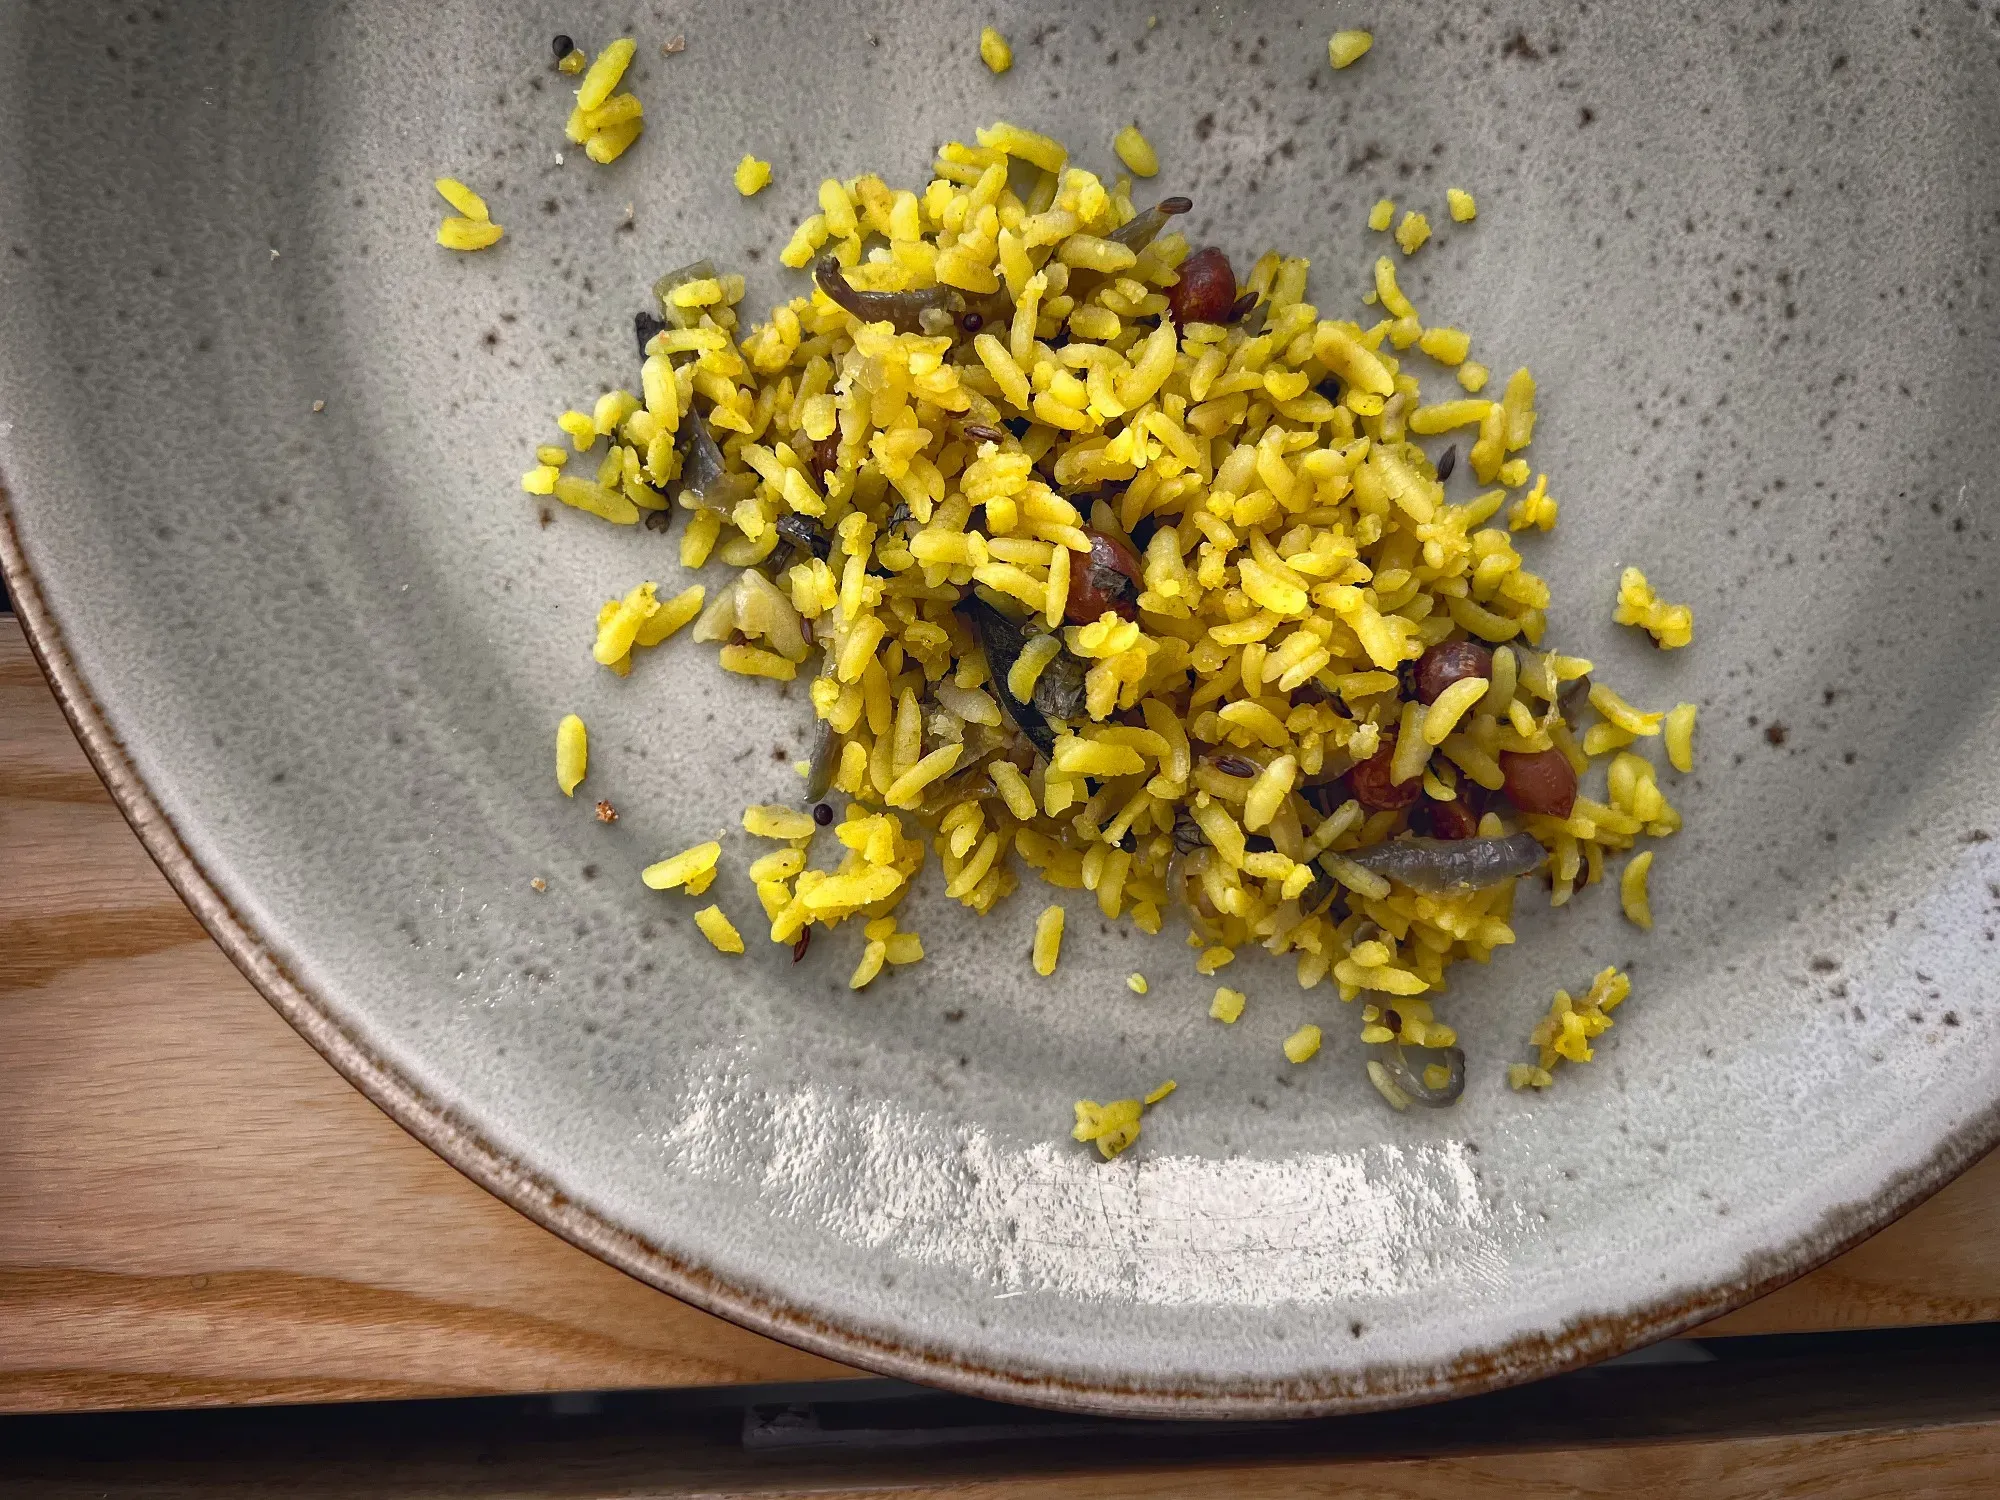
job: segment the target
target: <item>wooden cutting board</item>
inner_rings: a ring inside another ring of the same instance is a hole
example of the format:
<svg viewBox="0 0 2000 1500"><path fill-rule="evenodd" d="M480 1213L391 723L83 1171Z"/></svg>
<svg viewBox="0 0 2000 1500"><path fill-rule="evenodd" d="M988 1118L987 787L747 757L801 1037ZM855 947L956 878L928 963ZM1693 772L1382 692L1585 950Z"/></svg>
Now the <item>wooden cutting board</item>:
<svg viewBox="0 0 2000 1500"><path fill-rule="evenodd" d="M11 618L0 618L0 1411L55 1410L815 1380L861 1373L743 1331L633 1281L551 1235L469 1182L377 1111L300 1040L224 958L159 875L84 759ZM1889 1230L1809 1277L1709 1326L1710 1335L2000 1319L2000 1158L1983 1163Z"/></svg>

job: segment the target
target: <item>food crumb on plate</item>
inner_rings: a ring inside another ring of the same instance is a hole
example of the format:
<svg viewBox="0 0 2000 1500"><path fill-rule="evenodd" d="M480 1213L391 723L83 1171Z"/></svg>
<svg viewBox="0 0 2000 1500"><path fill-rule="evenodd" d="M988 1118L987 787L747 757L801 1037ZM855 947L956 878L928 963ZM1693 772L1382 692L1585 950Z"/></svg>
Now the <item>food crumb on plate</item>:
<svg viewBox="0 0 2000 1500"><path fill-rule="evenodd" d="M979 53L982 60L993 74L1000 75L1009 71L1013 63L1013 54L1011 46L1005 36L994 27L988 26L981 31L979 42Z"/></svg>
<svg viewBox="0 0 2000 1500"><path fill-rule="evenodd" d="M1595 1056L1589 1042L1613 1026L1610 1013L1631 994L1630 978L1613 966L1607 966L1594 977L1591 987L1582 997L1573 999L1566 991L1558 989L1544 1019L1534 1028L1529 1041L1540 1051L1536 1064L1511 1064L1508 1074L1510 1085L1516 1089L1548 1087L1560 1062L1589 1063Z"/></svg>
<svg viewBox="0 0 2000 1500"><path fill-rule="evenodd" d="M1141 1098L1121 1099L1104 1105L1092 1100L1077 1100L1074 1106L1075 1122L1071 1136L1078 1141L1094 1143L1105 1160L1113 1158L1131 1146L1138 1138L1144 1111L1167 1097L1176 1087L1174 1080L1168 1080Z"/></svg>
<svg viewBox="0 0 2000 1500"><path fill-rule="evenodd" d="M1143 178L1155 176L1159 170L1159 161L1155 149L1134 122L1121 129L1113 139L1113 150L1123 164L1136 175Z"/></svg>
<svg viewBox="0 0 2000 1500"><path fill-rule="evenodd" d="M1405 212L1395 231L1395 239L1405 256L1413 255L1430 237L1431 231L1427 216L1414 210Z"/></svg>
<svg viewBox="0 0 2000 1500"><path fill-rule="evenodd" d="M581 783L587 772L588 741L586 727L580 717L573 713L567 715L559 722L556 740L556 770L558 782L565 796L572 796L577 785Z"/></svg>
<svg viewBox="0 0 2000 1500"><path fill-rule="evenodd" d="M1643 571L1636 567L1626 567L1622 573L1613 619L1616 623L1637 626L1647 631L1661 649L1679 649L1692 640L1692 608L1684 604L1669 604L1659 598Z"/></svg>
<svg viewBox="0 0 2000 1500"><path fill-rule="evenodd" d="M1648 886L1648 876L1655 853L1649 849L1630 857L1620 878L1620 895L1623 912L1628 919L1644 930L1651 930L1653 925Z"/></svg>
<svg viewBox="0 0 2000 1500"><path fill-rule="evenodd" d="M641 873L642 882L654 891L686 887L696 894L695 882L712 874L718 863L721 847L719 841L705 841L646 867Z"/></svg>
<svg viewBox="0 0 2000 1500"><path fill-rule="evenodd" d="M1039 975L1047 977L1053 974L1058 961L1066 916L1065 908L1059 905L1049 905L1041 914L1036 923L1033 947L1033 966Z"/></svg>
<svg viewBox="0 0 2000 1500"><path fill-rule="evenodd" d="M461 182L449 177L440 177L434 180L434 188L456 212L441 222L435 241L444 248L465 252L481 250L499 241L504 233L502 227L491 221L489 208L484 199Z"/></svg>
<svg viewBox="0 0 2000 1500"><path fill-rule="evenodd" d="M1372 48L1373 38L1370 32L1363 30L1343 30L1332 35L1327 46L1330 65L1337 70L1346 68L1356 62Z"/></svg>
<svg viewBox="0 0 2000 1500"><path fill-rule="evenodd" d="M1663 739L1669 762L1677 772L1690 773L1693 768L1693 735L1698 706L1691 702L1683 702L1668 712L1663 722Z"/></svg>
<svg viewBox="0 0 2000 1500"><path fill-rule="evenodd" d="M697 912L695 918L696 926L719 952L741 955L745 950L744 942L739 932L718 905L711 905Z"/></svg>
<svg viewBox="0 0 2000 1500"><path fill-rule="evenodd" d="M643 104L633 92L617 92L636 51L635 39L623 36L606 46L583 73L576 94L576 102L564 129L569 142L584 146L588 158L604 166L618 159L643 132Z"/></svg>

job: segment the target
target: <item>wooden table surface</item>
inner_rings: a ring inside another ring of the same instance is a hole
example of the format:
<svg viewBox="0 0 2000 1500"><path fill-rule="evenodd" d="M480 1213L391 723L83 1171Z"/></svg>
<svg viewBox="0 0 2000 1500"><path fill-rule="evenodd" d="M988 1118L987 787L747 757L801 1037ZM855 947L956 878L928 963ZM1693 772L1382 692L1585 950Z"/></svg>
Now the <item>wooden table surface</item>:
<svg viewBox="0 0 2000 1500"><path fill-rule="evenodd" d="M0 617L0 1411L46 1411L812 1380L860 1373L746 1332L641 1285L554 1237L463 1178L371 1106L294 1034L219 952L157 872L82 756L11 617ZM2000 1157L1984 1162L1890 1229L1813 1274L1709 1326L1704 1335L2000 1320Z"/></svg>

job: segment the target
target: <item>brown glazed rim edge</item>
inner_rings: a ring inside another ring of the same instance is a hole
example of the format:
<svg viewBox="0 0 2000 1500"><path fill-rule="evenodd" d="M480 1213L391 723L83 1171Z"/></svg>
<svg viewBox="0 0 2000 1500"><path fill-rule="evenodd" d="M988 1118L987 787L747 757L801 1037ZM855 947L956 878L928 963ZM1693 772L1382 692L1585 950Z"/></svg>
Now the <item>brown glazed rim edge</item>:
<svg viewBox="0 0 2000 1500"><path fill-rule="evenodd" d="M348 1030L325 1002L292 976L201 867L144 784L70 654L61 629L29 566L4 479L0 477L0 568L28 642L81 745L125 817L165 876L224 952L288 1022L375 1105L461 1173L547 1229L643 1282L758 1333L870 1371L988 1398L1052 1408L1163 1418L1248 1418L1356 1413L1465 1396L1569 1370L1683 1331L1764 1295L1818 1267L1901 1216L1969 1167L2000 1140L2000 1103L1989 1107L1950 1133L1921 1165L1894 1174L1870 1199L1834 1207L1812 1228L1778 1249L1751 1257L1733 1278L1620 1313L1579 1317L1554 1335L1531 1334L1431 1365L1383 1365L1349 1373L1321 1372L1268 1381L1159 1381L1137 1371L1119 1381L1071 1377L1055 1370L988 1365L946 1350L885 1339L727 1281L608 1220L487 1140L447 1105L428 1096Z"/></svg>

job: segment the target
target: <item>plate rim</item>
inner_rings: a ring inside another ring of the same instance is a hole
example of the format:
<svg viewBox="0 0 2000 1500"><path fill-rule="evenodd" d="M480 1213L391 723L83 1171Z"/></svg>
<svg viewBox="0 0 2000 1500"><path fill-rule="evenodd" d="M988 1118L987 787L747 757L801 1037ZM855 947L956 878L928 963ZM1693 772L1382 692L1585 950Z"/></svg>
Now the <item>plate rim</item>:
<svg viewBox="0 0 2000 1500"><path fill-rule="evenodd" d="M1734 1310L1815 1270L1921 1204L2000 1143L2000 1101L1990 1104L1940 1141L1922 1163L1897 1171L1868 1198L1835 1206L1786 1245L1748 1257L1735 1277L1624 1311L1574 1319L1555 1334L1530 1333L1433 1364L1395 1364L1262 1380L1165 1382L1139 1374L1117 1382L980 1362L940 1349L882 1338L740 1285L664 1249L566 1194L558 1184L502 1150L351 1033L325 1001L291 973L217 887L140 776L74 659L60 624L29 563L5 474L0 472L0 572L28 645L83 750L121 813L172 887L239 971L313 1048L369 1101L450 1166L543 1228L649 1286L756 1333L863 1370L977 1396L1052 1409L1134 1417L1228 1419L1347 1415L1459 1398L1554 1375L1655 1342Z"/></svg>

